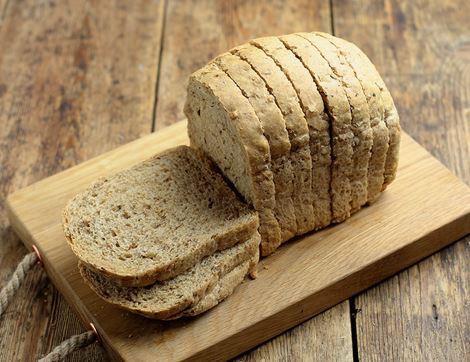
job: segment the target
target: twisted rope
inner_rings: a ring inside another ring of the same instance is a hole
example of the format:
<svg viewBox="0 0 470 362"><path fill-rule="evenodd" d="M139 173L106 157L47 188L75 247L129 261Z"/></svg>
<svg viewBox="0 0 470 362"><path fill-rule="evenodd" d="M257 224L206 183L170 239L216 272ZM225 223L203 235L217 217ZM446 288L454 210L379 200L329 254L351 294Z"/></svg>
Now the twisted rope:
<svg viewBox="0 0 470 362"><path fill-rule="evenodd" d="M0 317L2 316L9 303L24 280L28 271L40 260L39 253L35 252L28 253L19 264L5 287L0 292ZM64 359L69 354L94 342L97 338L95 330L92 330L73 336L56 347L54 349L51 353L39 360L41 362L58 362Z"/></svg>
<svg viewBox="0 0 470 362"><path fill-rule="evenodd" d="M58 362L64 359L68 355L73 352L92 343L96 340L96 336L94 331L88 331L81 334L73 336L56 347L46 356L40 359L38 362Z"/></svg>
<svg viewBox="0 0 470 362"><path fill-rule="evenodd" d="M34 265L39 259L35 252L30 252L32 253L27 254L19 264L13 274L6 286L1 290L0 295L0 316L2 316L9 303L23 281L24 281L26 274Z"/></svg>

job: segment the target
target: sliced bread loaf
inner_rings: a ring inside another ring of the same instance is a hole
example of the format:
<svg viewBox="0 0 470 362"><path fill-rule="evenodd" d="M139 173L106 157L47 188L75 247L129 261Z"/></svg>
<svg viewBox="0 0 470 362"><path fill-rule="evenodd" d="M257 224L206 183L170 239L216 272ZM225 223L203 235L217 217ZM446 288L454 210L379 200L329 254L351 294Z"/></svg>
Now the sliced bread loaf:
<svg viewBox="0 0 470 362"><path fill-rule="evenodd" d="M372 203L377 200L384 184L384 178L386 172L387 155L395 153L395 156L390 156L389 164L395 162L395 171L388 171L388 174L395 176L398 159L399 137L400 137L399 126L397 132L386 123L387 118L385 107L386 103L395 110L389 113L394 118L399 119L392 102L390 94L387 101L386 94L379 88L378 81L382 79L376 72L375 68L365 54L353 44L344 40L325 33L318 33L333 43L338 48L354 70L357 77L361 83L367 98L371 115L371 126L373 133L373 143L369 165L368 176L368 202ZM389 151L389 144L393 137L395 146L394 151Z"/></svg>
<svg viewBox="0 0 470 362"><path fill-rule="evenodd" d="M269 143L271 156L271 167L275 189L275 197L276 203L274 211L281 230L282 242L291 238L296 235L296 222L294 206L292 201L293 185L292 181L293 177L293 172L289 156L291 146L282 113L277 106L273 97L269 92L263 80L251 67L248 63L237 56L230 53L225 53L218 57L215 61L220 67L236 84L240 89L244 96L248 99L261 123L265 137ZM270 248L276 248L277 245L269 244ZM270 253L266 249L264 253Z"/></svg>
<svg viewBox="0 0 470 362"><path fill-rule="evenodd" d="M351 114L348 100L344 90L341 84L337 79L328 63L314 45L306 39L296 33L280 37L280 39L290 51L292 51L307 69L309 70L326 105L326 109L330 119L331 148L332 152L331 183L332 211L332 222L341 222L350 216L351 186L350 180L352 175L353 163L353 133L351 127Z"/></svg>
<svg viewBox="0 0 470 362"><path fill-rule="evenodd" d="M312 160L312 199L315 216L315 228L317 229L325 227L331 223L330 173L331 157L329 127L329 119L325 109L324 102L310 73L303 65L297 57L289 50L285 46L277 37L265 37L252 40L251 43L264 51L267 55L271 57L282 70L292 84L297 94L301 106L308 124L309 132L310 152Z"/></svg>
<svg viewBox="0 0 470 362"><path fill-rule="evenodd" d="M291 145L290 159L292 164L294 191L293 198L296 215L297 227L297 234L299 235L314 229L315 225L315 216L312 204L312 188L311 184L312 172L312 162L310 153L308 125L300 105L296 92L284 73L269 56L268 56L260 49L252 45L247 44L232 49L231 52L239 56L250 64L255 72L264 80L267 87L273 96L284 117L285 125L288 132Z"/></svg>
<svg viewBox="0 0 470 362"><path fill-rule="evenodd" d="M215 253L207 257L190 269L172 279L157 283L144 287L127 287L119 286L110 279L99 273L93 271L82 264L79 265L80 271L87 284L102 298L109 303L138 314L158 319L167 319L189 308L195 307L201 299L211 292L220 280L234 269L244 271L243 278L247 273L255 271L259 256L259 247L260 237L258 233L251 239L245 242L239 243L232 247ZM208 309L216 304L204 302ZM241 272L235 272L239 278ZM232 289L236 286L231 282ZM241 282L242 278L234 280Z"/></svg>
<svg viewBox="0 0 470 362"><path fill-rule="evenodd" d="M332 69L334 74L343 87L349 102L352 117L351 128L354 136L353 141L353 170L350 181L351 185L351 212L356 211L367 202L368 176L368 168L373 140L372 130L370 124L370 113L368 104L363 89L352 68L346 61L337 48L329 40L314 33L298 33L303 37L310 41L320 52Z"/></svg>
<svg viewBox="0 0 470 362"><path fill-rule="evenodd" d="M72 250L84 264L123 285L142 286L174 277L198 263L206 256L249 239L255 233L258 226L257 214L241 201L227 185L212 163L198 151L185 146L180 146L157 155L129 169L99 180L70 201L63 212L63 222L66 238Z"/></svg>
<svg viewBox="0 0 470 362"><path fill-rule="evenodd" d="M260 222L260 232L262 239L262 251L264 256L280 244L281 236L280 228L274 213L275 205L275 190L272 171L270 166L271 162L269 143L264 135L261 124L250 103L229 76L213 62L190 76L187 97L184 110L188 120L188 133L192 145L203 150L210 157L215 161L224 174L244 197L259 212Z"/></svg>

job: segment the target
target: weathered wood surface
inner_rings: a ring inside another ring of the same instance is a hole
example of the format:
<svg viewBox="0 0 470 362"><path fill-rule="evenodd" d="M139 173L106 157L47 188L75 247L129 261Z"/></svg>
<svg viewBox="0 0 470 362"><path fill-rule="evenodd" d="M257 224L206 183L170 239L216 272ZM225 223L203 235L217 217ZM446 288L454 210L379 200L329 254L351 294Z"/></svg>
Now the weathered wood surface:
<svg viewBox="0 0 470 362"><path fill-rule="evenodd" d="M5 216L3 199L6 194L150 131L154 120L158 129L181 117L186 75L222 50L254 36L301 30L331 30L329 1L295 0L286 5L281 1L168 1L166 15L174 21L166 21L159 83L156 87L164 4L160 2L106 2L89 4L72 1L36 1L0 0L0 286L4 284L26 251L9 227ZM372 2L332 1L335 34L355 41L371 56L390 87L401 114L403 127L466 182L470 183L470 136L468 117L468 74L469 54L468 1ZM469 341L468 303L468 268L469 238L425 261L356 299L359 355L364 359L426 358L436 350L454 357L469 356L462 342ZM40 271L31 274L0 322L0 359L33 360L70 335L83 330L75 316ZM312 330L316 320L306 322L294 333L284 334L245 358L279 359L297 349L313 353L301 346L306 341L316 341L315 354L332 358L327 349L340 348L344 332L350 329L347 308L341 308L333 328L326 323ZM394 336L396 343L389 339L390 331L378 323L387 322L405 331ZM88 354L71 357L77 360L102 358L98 348L90 348ZM212 43L199 41L201 34L209 34ZM415 292L411 300L405 285ZM155 88L159 92L154 110ZM435 309L439 318L433 321ZM303 327L309 334L299 333ZM405 332L414 327L414 334Z"/></svg>
<svg viewBox="0 0 470 362"><path fill-rule="evenodd" d="M328 1L318 0L272 1L268 0L258 1L181 0L179 1L169 1L168 5L163 44L163 48L157 99L156 128L161 128L184 118L183 107L186 94L186 85L188 76L217 55L252 38L269 35L277 35L309 29L330 32L330 11Z"/></svg>
<svg viewBox="0 0 470 362"><path fill-rule="evenodd" d="M353 358L353 353L351 333L349 322L346 318L349 314L349 302L345 301L340 304L311 319L247 353L239 357L237 361L306 361L310 360L323 361L351 361Z"/></svg>
<svg viewBox="0 0 470 362"><path fill-rule="evenodd" d="M91 290L82 279L77 268L77 261L64 239L61 212L69 199L87 187L96 178L122 170L159 152L183 143L188 144L186 122L181 121L156 133L151 134L13 193L7 200L7 208L12 226L28 246L36 245L42 254L45 269L56 287L73 306L85 324L94 323L109 354L125 361L176 360L220 360L234 357L362 291L448 245L470 231L470 188L460 180L407 135L403 133L400 153L401 160L396 181L373 206L365 208L343 223L315 233L307 234L282 247L273 256L261 260L257 278L238 287L231 297L212 310L197 318L170 323L160 323L125 312L106 303ZM311 358L314 348L300 350L292 347L283 358L299 354L299 360ZM329 333L338 333L326 319L319 319L316 327L321 330L326 323ZM333 358L347 346L337 344L327 358ZM299 334L310 339L329 335L303 333L301 328ZM277 342L294 343L281 337ZM284 356L270 353L269 357L280 358ZM277 346L273 342L266 351ZM258 350L262 356L266 350Z"/></svg>
<svg viewBox="0 0 470 362"><path fill-rule="evenodd" d="M4 207L4 197L12 191L150 132L163 17L163 2L153 1L112 2L46 1L23 1L9 0L5 13L1 14L0 38L0 259L1 286L3 286L26 251L8 225ZM71 335L82 332L84 328L64 300L51 285L39 267L28 275L26 281L0 321L0 361L35 360ZM93 347L83 354L75 354L70 360L99 359L104 355L100 348Z"/></svg>
<svg viewBox="0 0 470 362"><path fill-rule="evenodd" d="M469 25L470 3L466 1L387 1L379 2L334 1L333 14L336 35L355 42L369 55L389 86L399 111L402 127L465 182L470 185L470 124L468 114L470 99L470 29ZM470 359L470 236L355 298L358 357L363 360L465 361Z"/></svg>

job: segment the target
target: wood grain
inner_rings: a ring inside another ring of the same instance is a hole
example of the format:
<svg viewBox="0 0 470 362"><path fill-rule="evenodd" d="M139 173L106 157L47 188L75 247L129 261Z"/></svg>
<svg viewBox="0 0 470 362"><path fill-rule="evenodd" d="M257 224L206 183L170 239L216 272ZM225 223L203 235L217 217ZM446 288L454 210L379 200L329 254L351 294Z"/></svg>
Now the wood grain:
<svg viewBox="0 0 470 362"><path fill-rule="evenodd" d="M4 285L25 250L7 224L3 200L7 193L148 132L151 128L163 14L163 1L125 3L117 1L98 3L66 1L0 0L0 173L0 286ZM470 135L468 118L469 32L467 24L468 4L463 1L424 1L414 2L392 1L333 1L334 11L330 14L327 1L193 1L168 1L167 15L173 22L166 22L165 43L162 55L162 79L159 84L156 113L157 129L181 117L186 75L227 47L257 35L276 34L300 30L330 30L330 17L334 18L336 34L354 41L370 55L391 88L406 130L465 181L470 183ZM468 314L460 308L462 300L468 300L468 258L470 238L448 249L389 281L394 287L384 287L372 298L373 289L356 300L361 357L365 359L423 358L448 352L450 357L466 357L469 353L462 341L469 341ZM33 360L72 334L83 331L74 314L38 269L31 274L2 319L0 331L0 359ZM298 334L278 338L245 358L276 359L289 352L305 351L305 358L311 358L300 341L315 339L317 345L325 345L318 355L328 355L330 349L341 349L340 339L350 326L345 313L342 322L310 329L309 324L317 325L316 318L299 327ZM378 320L403 329L413 328L414 334L394 332L395 347L388 343L389 332L378 327ZM100 360L105 357L93 347L86 354L78 353L71 360ZM417 291L410 300L406 285ZM435 309L438 313L438 323L429 318ZM200 41L202 34L212 41L207 44ZM433 289L432 279L440 281ZM405 346L398 352L396 345Z"/></svg>
<svg viewBox="0 0 470 362"><path fill-rule="evenodd" d="M357 43L371 58L388 84L398 108L403 128L411 134L435 156L468 184L470 179L470 123L468 118L470 73L470 30L468 23L469 1L426 1L400 2L387 0L382 2L334 1L334 12L335 34ZM470 315L467 310L470 291L470 239L468 237L356 298L355 305L360 311L357 315L358 356L364 360L438 360L461 361L470 359Z"/></svg>
<svg viewBox="0 0 470 362"><path fill-rule="evenodd" d="M95 2L83 1L18 1L10 0L2 17L0 28L0 222L0 255L1 285L3 286L26 251L7 223L4 200L7 194L28 184L150 132L151 128L160 37L162 25L163 7L161 2L134 1L126 3L118 1ZM25 283L1 320L0 337L0 360L34 360L71 335L82 332L84 328L56 290L49 283L39 267L29 274ZM104 356L99 349L91 348L91 352L74 356L71 360L100 359Z"/></svg>
<svg viewBox="0 0 470 362"><path fill-rule="evenodd" d="M186 95L186 84L189 75L207 63L211 59L233 47L256 37L270 35L279 35L298 31L313 30L330 31L330 14L328 1L314 0L299 0L291 1L275 0L251 1L243 0L229 1L207 0L182 0L178 1L170 1L168 5L157 100L156 128L160 129L184 118L183 111L183 106Z"/></svg>
<svg viewBox="0 0 470 362"><path fill-rule="evenodd" d="M334 307L276 337L267 343L263 344L238 358L237 361L285 361L298 362L311 360L322 361L353 361L353 354L351 330L346 328L345 318L349 313L349 302L346 301Z"/></svg>
<svg viewBox="0 0 470 362"><path fill-rule="evenodd" d="M240 285L233 295L217 307L197 318L171 322L158 322L124 312L99 299L86 285L78 273L76 258L65 243L61 222L61 212L69 198L82 190L98 177L127 167L169 147L188 142L185 129L186 123L182 122L123 146L56 175L38 182L9 196L7 202L11 224L27 245L36 244L43 256L46 270L54 283L86 323L91 320L96 326L111 356L128 360L154 360L157 347L159 360L208 359L224 359L232 357L335 305L362 290L431 254L470 231L470 189L407 135L403 135L400 166L397 179L374 206L365 208L343 223L299 238L287 244L260 263L258 279Z"/></svg>

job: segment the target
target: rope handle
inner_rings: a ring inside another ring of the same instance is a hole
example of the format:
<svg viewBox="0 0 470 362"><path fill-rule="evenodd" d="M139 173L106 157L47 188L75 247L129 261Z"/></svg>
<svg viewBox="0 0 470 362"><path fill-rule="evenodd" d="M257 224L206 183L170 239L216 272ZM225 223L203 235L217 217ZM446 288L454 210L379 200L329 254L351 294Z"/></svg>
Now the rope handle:
<svg viewBox="0 0 470 362"><path fill-rule="evenodd" d="M8 305L24 280L28 271L36 264L43 265L42 259L38 249L34 244L33 247L33 252L27 254L19 264L6 285L0 292L0 317L2 316ZM99 336L95 327L91 322L90 324L91 330L78 335L74 335L57 346L47 355L39 360L39 362L58 362L63 360L68 355L73 352L89 345L96 341L100 342Z"/></svg>

